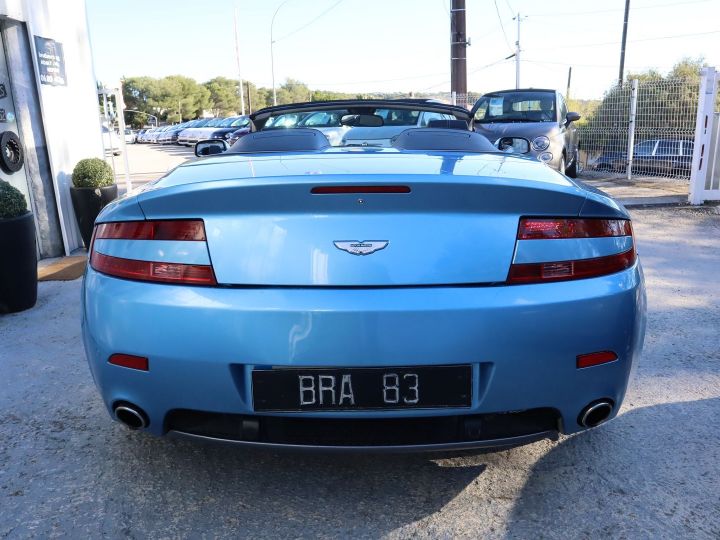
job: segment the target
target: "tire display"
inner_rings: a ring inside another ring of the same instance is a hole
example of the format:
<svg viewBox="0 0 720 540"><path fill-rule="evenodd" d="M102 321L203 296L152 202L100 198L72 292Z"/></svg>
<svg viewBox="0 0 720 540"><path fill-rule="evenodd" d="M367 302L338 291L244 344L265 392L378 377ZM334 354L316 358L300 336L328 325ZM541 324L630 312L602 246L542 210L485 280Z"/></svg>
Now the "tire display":
<svg viewBox="0 0 720 540"><path fill-rule="evenodd" d="M24 152L20 141L17 135L11 131L5 131L0 136L0 167L5 172L9 174L15 173L22 168L24 161Z"/></svg>

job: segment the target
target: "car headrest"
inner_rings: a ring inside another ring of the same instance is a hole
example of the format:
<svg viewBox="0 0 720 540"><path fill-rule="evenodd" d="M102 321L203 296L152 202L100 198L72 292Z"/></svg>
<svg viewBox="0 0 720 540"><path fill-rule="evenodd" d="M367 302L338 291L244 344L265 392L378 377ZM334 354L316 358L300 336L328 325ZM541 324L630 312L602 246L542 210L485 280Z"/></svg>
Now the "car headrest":
<svg viewBox="0 0 720 540"><path fill-rule="evenodd" d="M480 134L470 131L461 131L457 129L423 128L412 128L404 131L394 138L392 142L392 147L403 150L442 151L475 152L498 152L497 148L491 144L487 138Z"/></svg>
<svg viewBox="0 0 720 540"><path fill-rule="evenodd" d="M458 119L437 119L433 120L430 120L427 125L428 128L438 128L453 129L468 130L468 125L467 121Z"/></svg>
<svg viewBox="0 0 720 540"><path fill-rule="evenodd" d="M331 146L323 133L317 130L308 128L288 128L286 129L273 129L250 133L241 138L231 147L230 151L244 153L267 152L288 152L321 151Z"/></svg>

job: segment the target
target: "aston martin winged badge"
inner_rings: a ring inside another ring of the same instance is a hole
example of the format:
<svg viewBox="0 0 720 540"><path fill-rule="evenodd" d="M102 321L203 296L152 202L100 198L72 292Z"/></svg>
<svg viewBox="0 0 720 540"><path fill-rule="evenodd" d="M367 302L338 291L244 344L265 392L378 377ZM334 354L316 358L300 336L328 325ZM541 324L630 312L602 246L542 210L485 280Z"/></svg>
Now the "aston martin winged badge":
<svg viewBox="0 0 720 540"><path fill-rule="evenodd" d="M334 245L339 249L354 255L368 255L385 248L389 243L389 241L379 240L370 241L369 239L364 241L333 241Z"/></svg>

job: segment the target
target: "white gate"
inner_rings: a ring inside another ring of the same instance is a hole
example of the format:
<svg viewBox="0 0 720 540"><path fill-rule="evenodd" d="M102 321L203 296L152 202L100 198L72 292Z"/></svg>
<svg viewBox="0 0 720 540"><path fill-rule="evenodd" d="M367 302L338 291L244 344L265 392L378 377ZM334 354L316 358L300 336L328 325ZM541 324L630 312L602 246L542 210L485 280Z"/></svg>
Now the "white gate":
<svg viewBox="0 0 720 540"><path fill-rule="evenodd" d="M715 68L704 68L701 73L701 82L696 124L695 140L690 182L689 203L694 204L701 204L706 201L720 201L720 114L715 113L719 75Z"/></svg>

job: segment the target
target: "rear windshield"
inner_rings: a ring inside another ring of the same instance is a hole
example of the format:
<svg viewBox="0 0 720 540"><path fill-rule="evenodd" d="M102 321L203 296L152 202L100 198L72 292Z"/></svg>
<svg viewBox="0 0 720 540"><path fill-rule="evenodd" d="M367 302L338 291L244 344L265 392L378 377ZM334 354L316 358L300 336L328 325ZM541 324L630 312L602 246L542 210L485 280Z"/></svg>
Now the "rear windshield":
<svg viewBox="0 0 720 540"><path fill-rule="evenodd" d="M520 92L508 92L484 95L476 104L475 123L508 122L551 122L557 120L555 96L555 92L541 92L524 91Z"/></svg>

